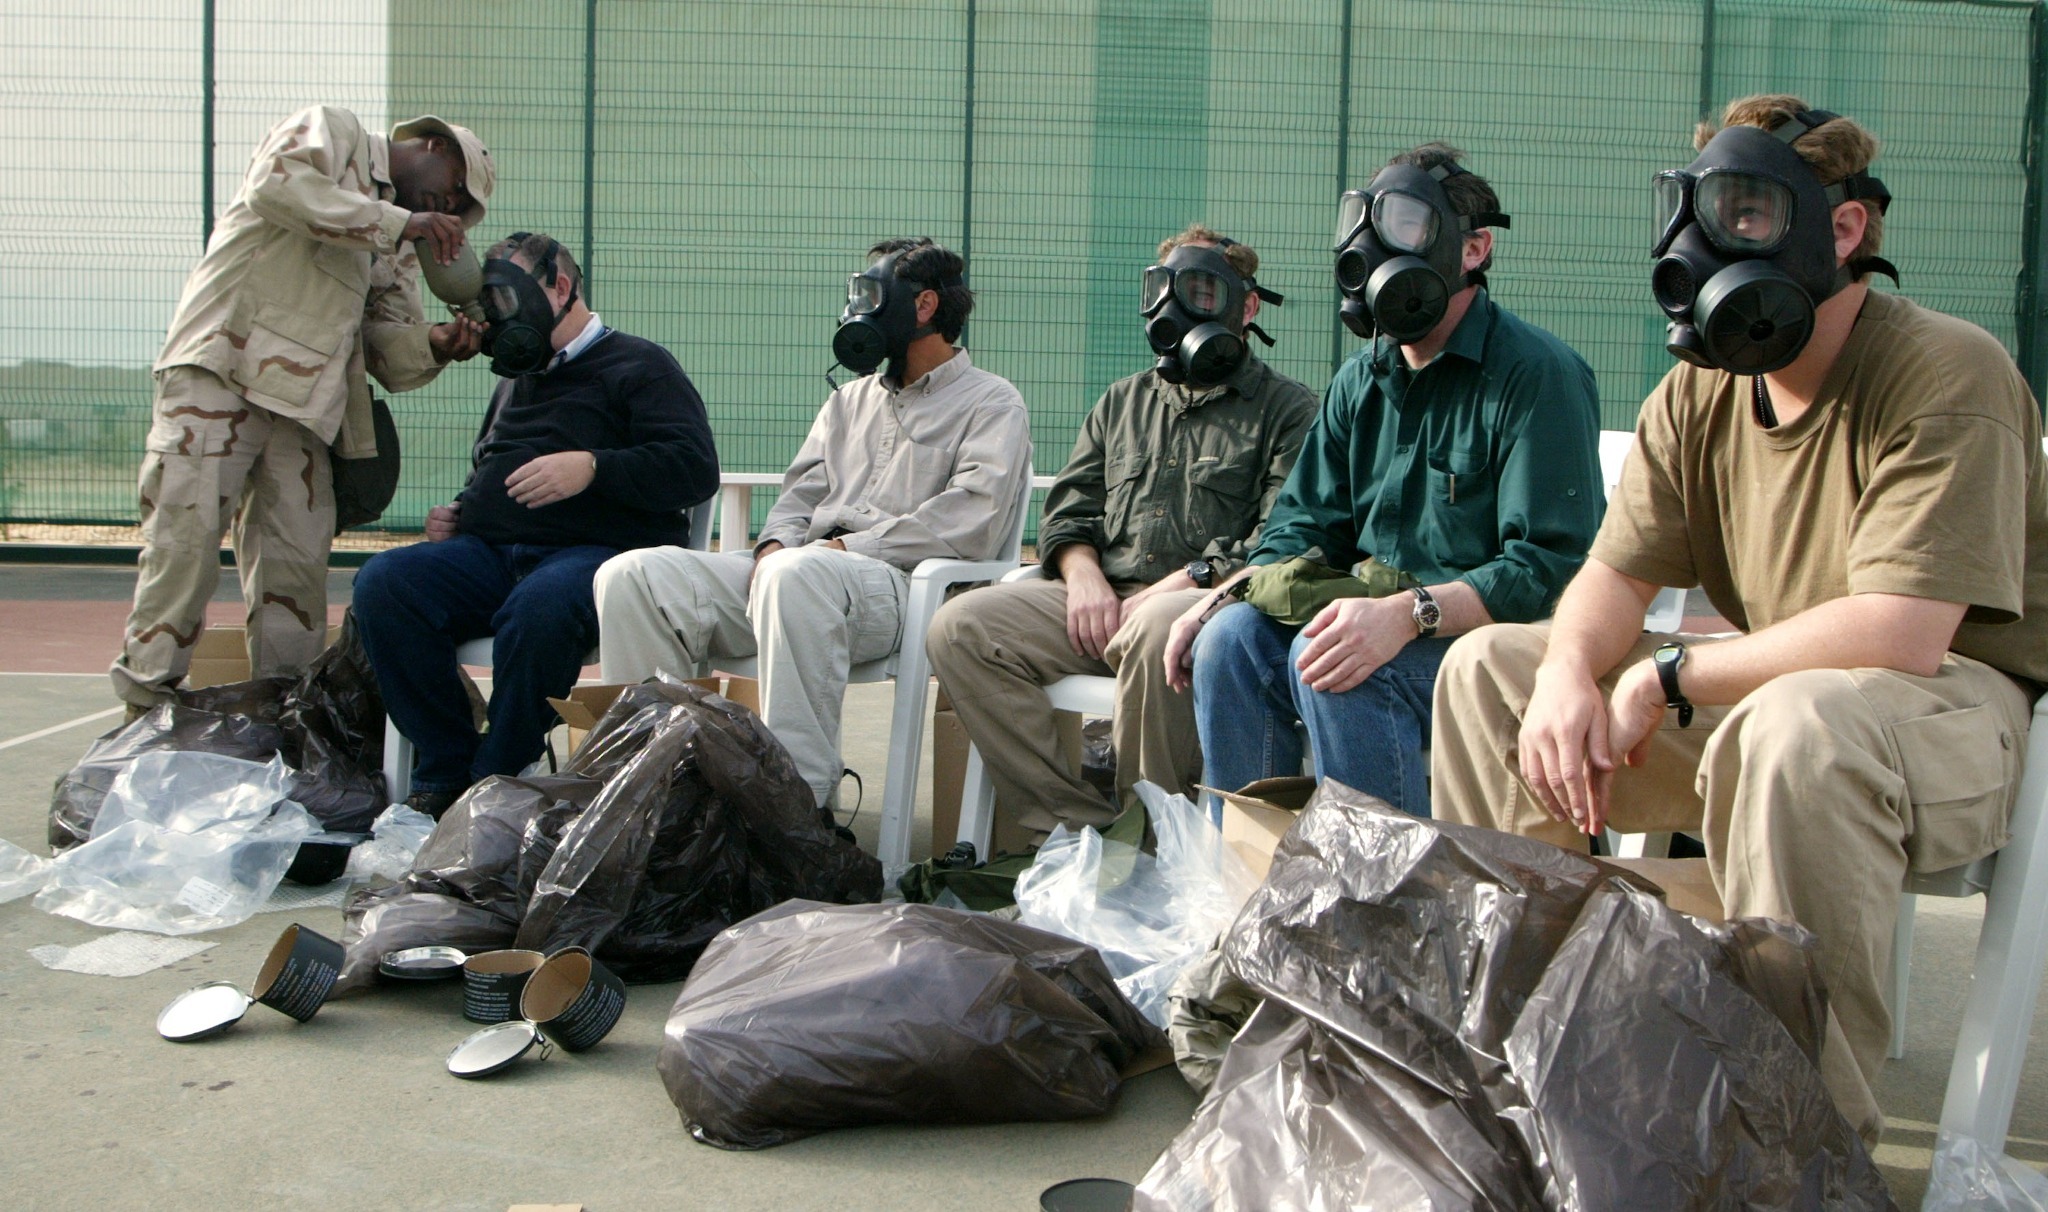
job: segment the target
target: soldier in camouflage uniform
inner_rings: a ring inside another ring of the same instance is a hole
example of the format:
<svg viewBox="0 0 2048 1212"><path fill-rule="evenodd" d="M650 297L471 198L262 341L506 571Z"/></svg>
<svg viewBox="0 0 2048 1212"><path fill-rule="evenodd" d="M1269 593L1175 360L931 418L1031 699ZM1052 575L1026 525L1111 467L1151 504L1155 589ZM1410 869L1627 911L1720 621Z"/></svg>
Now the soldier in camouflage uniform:
<svg viewBox="0 0 2048 1212"><path fill-rule="evenodd" d="M157 386L139 481L143 547L134 604L110 678L133 715L164 697L185 675L220 573L216 552L232 521L248 621L248 652L254 677L295 673L323 649L326 632L326 564L336 521L329 452L348 459L376 453L367 372L394 393L423 386L447 363L476 355L482 330L464 317L429 326L418 291L417 241L446 264L482 217L495 180L485 145L466 129L427 116L395 127L390 137L370 132L347 110L316 105L286 118L266 135L183 292L156 370Z"/></svg>

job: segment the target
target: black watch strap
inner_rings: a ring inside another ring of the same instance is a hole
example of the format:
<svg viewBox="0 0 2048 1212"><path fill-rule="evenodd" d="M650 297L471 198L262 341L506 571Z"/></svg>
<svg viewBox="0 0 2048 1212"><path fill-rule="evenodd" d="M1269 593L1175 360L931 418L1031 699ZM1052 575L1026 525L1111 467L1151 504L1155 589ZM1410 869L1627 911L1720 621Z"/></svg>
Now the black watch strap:
<svg viewBox="0 0 2048 1212"><path fill-rule="evenodd" d="M1689 727L1694 714L1694 707L1682 692L1679 685L1679 672L1686 659L1687 650L1685 645L1675 642L1665 644L1656 649L1652 657L1666 701L1666 707L1677 711L1679 728Z"/></svg>

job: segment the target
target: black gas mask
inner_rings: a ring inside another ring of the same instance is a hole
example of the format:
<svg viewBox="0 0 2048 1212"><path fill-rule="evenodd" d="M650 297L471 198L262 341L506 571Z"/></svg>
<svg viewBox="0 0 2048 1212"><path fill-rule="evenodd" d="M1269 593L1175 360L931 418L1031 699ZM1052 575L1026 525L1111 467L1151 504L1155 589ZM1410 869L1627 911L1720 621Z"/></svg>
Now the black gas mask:
<svg viewBox="0 0 2048 1212"><path fill-rule="evenodd" d="M860 375L872 373L887 360L889 376L901 383L901 370L911 342L938 331L932 324L918 324L916 297L926 290L939 290L963 284L958 276L934 285L897 277L896 268L905 252L899 251L886 255L849 279L846 303L833 338L833 352L838 363Z"/></svg>
<svg viewBox="0 0 2048 1212"><path fill-rule="evenodd" d="M1220 250L1235 242L1225 240L1217 247L1182 245L1173 249L1163 263L1146 268L1141 279L1141 315L1146 318L1146 339L1158 359L1154 370L1165 382L1207 388L1224 383L1242 367L1249 352L1243 334L1247 330L1271 346L1274 340L1254 323L1242 323L1246 297L1255 294L1266 303L1281 305L1284 297L1239 274Z"/></svg>
<svg viewBox="0 0 2048 1212"><path fill-rule="evenodd" d="M1670 319L1666 349L1683 362L1753 376L1783 368L1796 359L1812 335L1817 305L1846 287L1855 275L1873 269L1897 278L1897 271L1880 257L1837 266L1832 221L1833 208L1848 200L1872 199L1882 214L1891 197L1881 182L1863 171L1825 187L1791 142L1837 115L1807 110L1769 131L1744 124L1720 130L1686 169L1660 173L1653 179L1659 237L1653 248L1652 286L1657 302Z"/></svg>
<svg viewBox="0 0 2048 1212"><path fill-rule="evenodd" d="M551 242L548 253L529 271L509 258L488 259L483 266L483 289L478 298L487 322L481 349L492 358L490 370L503 377L517 377L542 371L553 357L552 334L564 313L578 301L575 290L558 312L540 282L553 286L558 273L554 253L559 246ZM510 239L518 242L530 238L530 233L515 233Z"/></svg>
<svg viewBox="0 0 2048 1212"><path fill-rule="evenodd" d="M1448 162L1429 169L1409 164L1391 165L1381 171L1364 190L1346 191L1341 197L1335 246L1337 282L1341 292L1340 319L1357 336L1368 339L1381 331L1399 343L1410 343L1429 333L1444 316L1451 296L1469 281L1462 265L1464 236L1479 227L1510 227L1510 216L1492 211L1467 216L1458 214L1440 182L1465 171Z"/></svg>

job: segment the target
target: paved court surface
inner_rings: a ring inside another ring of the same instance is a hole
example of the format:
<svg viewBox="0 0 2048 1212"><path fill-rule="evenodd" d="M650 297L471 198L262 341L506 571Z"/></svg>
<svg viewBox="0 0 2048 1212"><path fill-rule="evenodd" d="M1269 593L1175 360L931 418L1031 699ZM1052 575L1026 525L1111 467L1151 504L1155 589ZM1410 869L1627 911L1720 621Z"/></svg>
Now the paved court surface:
<svg viewBox="0 0 2048 1212"><path fill-rule="evenodd" d="M31 946L80 943L104 932L15 903L0 909L0 1204L12 1209L429 1208L500 1212L513 1203L581 1202L592 1212L687 1208L792 1211L858 1209L1029 1211L1039 1190L1061 1178L1095 1174L1135 1179L1186 1121L1195 1101L1170 1069L1136 1079L1108 1117L1066 1124L844 1130L761 1153L724 1153L689 1140L653 1071L662 1023L676 986L634 987L622 1026L597 1050L527 1066L504 1081L458 1082L441 1069L442 1056L465 1031L454 986L388 989L331 1005L302 1027L257 1006L233 1033L206 1043L176 1047L153 1035L152 1017L173 994L205 979L249 980L271 939L291 919L336 936L339 910L266 915L206 938L218 946L170 968L126 980L47 971L26 953ZM51 783L112 720L92 717L115 706L101 672L118 636L133 570L0 566L0 837L41 852ZM1909 1054L1889 1068L1879 1093L1891 1125L1878 1157L1902 1207L1916 1208L1975 942L1981 903L1922 899L1909 1010ZM889 687L854 686L846 715L848 764L870 775L868 802L854 829L872 847L886 754ZM2013 1155L2048 1164L2048 1059L2038 1027L2014 1120ZM237 620L231 578L223 584L220 622ZM344 600L348 573L337 573L336 604Z"/></svg>

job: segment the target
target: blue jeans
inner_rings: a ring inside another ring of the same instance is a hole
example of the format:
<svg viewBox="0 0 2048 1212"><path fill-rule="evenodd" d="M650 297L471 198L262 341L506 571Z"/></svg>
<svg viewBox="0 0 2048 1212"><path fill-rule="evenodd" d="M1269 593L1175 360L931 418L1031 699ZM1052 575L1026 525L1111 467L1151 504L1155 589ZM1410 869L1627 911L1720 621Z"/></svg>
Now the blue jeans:
<svg viewBox="0 0 2048 1212"><path fill-rule="evenodd" d="M1357 686L1340 694L1315 691L1302 683L1295 663L1308 643L1298 629L1280 624L1247 603L1237 603L1220 612L1199 634L1194 645L1193 688L1206 785L1231 791L1259 778L1299 773L1304 745L1295 723L1304 725L1320 777L1333 778L1416 816L1430 815L1423 753L1429 736L1434 682L1450 638L1415 639Z"/></svg>
<svg viewBox="0 0 2048 1212"><path fill-rule="evenodd" d="M380 552L365 563L354 580L353 609L390 718L416 748L415 788L428 791L461 790L491 774L516 774L539 757L556 714L545 699L567 695L599 634L592 586L597 568L619 551L603 546L554 547L492 544L470 535ZM479 738L455 657L459 644L494 635L488 733Z"/></svg>

